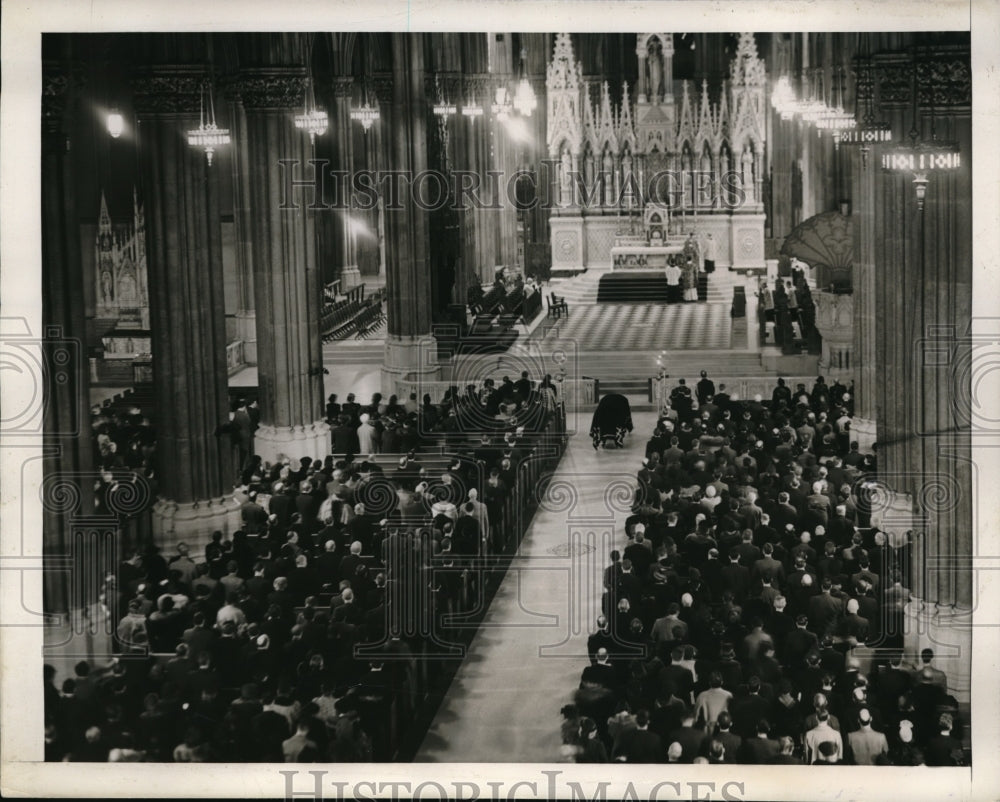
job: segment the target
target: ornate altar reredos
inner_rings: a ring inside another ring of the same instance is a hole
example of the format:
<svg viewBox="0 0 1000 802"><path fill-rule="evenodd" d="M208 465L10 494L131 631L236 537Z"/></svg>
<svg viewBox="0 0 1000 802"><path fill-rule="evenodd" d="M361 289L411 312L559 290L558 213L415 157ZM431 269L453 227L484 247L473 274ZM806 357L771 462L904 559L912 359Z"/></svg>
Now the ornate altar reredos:
<svg viewBox="0 0 1000 802"><path fill-rule="evenodd" d="M547 141L549 157L556 165L550 226L553 270L612 269L612 248L624 244L670 246L694 231L702 249L710 233L717 266L764 271L764 212L761 183L765 172L765 65L758 56L753 33L741 33L728 82L713 88L705 80L698 91L689 82L672 80L673 33L642 33L637 35L638 86L623 85L616 104L607 80L598 86L584 81L581 63L575 58L570 34L556 35L553 56L547 71Z"/></svg>
<svg viewBox="0 0 1000 802"><path fill-rule="evenodd" d="M96 318L112 322L112 326L100 337L105 359L130 359L150 352L149 311L145 241L144 213L136 194L133 190L133 219L127 223L114 224L109 214L105 197L102 193L95 248L96 284Z"/></svg>

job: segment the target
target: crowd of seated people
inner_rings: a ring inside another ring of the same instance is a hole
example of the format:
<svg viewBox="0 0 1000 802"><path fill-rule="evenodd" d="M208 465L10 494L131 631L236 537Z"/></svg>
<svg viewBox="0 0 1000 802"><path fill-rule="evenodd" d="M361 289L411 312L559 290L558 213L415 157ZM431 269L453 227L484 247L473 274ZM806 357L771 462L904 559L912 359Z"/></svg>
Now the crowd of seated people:
<svg viewBox="0 0 1000 802"><path fill-rule="evenodd" d="M535 383L525 374L517 380L450 389L440 402L373 398L368 406L331 397L327 411L334 426L331 454L323 459L282 460L273 466L250 456L239 488L241 528L229 539L217 531L204 546L181 542L169 556L150 543L124 561L103 589L114 616L116 658L103 664L83 661L57 687L54 667L45 669L46 760L81 761L359 762L393 758L390 719L404 728L416 713L418 674L429 671L428 648L455 636L444 617L483 613L483 585L491 578L482 558L502 558L516 547L515 491L539 459L530 459L535 444L553 430L555 388L547 378Z"/></svg>
<svg viewBox="0 0 1000 802"><path fill-rule="evenodd" d="M141 476L155 488L155 472L156 434L149 420L139 408L119 409L95 406L91 411L91 433L94 464L98 477L95 483L95 507L98 514L107 514L110 508L107 502L108 495L114 492L119 482L131 482L136 474Z"/></svg>
<svg viewBox="0 0 1000 802"><path fill-rule="evenodd" d="M679 383L670 412L660 415L639 470L634 513L626 520L626 545L614 551L605 572L602 606L574 702L564 708L563 739L566 755L577 762L600 762L963 765L962 727L957 704L929 648L918 657L903 651L903 608L908 600L910 535L880 531L871 525L870 477L876 470L875 459L849 440L850 396L846 387L818 380L812 391L789 389L780 378L770 401L737 402L719 393L703 372L695 396Z"/></svg>

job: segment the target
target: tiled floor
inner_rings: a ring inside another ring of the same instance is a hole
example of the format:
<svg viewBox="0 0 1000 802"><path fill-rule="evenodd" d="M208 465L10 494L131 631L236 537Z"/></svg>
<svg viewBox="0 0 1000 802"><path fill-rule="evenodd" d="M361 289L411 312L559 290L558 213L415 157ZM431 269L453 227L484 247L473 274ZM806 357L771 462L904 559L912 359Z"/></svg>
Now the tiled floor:
<svg viewBox="0 0 1000 802"><path fill-rule="evenodd" d="M415 760L426 762L552 762L560 760L560 708L571 700L586 662L586 641L600 608L601 578L610 550L624 543L623 529L635 482L635 472L655 422L655 413L633 413L635 428L622 450L594 451L588 434L589 418L574 435L534 519L440 707Z"/></svg>

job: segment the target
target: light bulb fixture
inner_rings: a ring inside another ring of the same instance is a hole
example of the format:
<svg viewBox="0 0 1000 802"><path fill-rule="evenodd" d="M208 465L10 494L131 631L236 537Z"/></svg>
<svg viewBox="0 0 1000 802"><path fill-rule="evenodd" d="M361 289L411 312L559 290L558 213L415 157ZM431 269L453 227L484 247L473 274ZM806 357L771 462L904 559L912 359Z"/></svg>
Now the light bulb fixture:
<svg viewBox="0 0 1000 802"><path fill-rule="evenodd" d="M795 93L791 85L790 79L786 75L782 75L777 80L772 91L771 102L773 107L779 114L782 120L789 120L794 116L796 104L796 100Z"/></svg>
<svg viewBox="0 0 1000 802"><path fill-rule="evenodd" d="M210 82L206 79L202 82L200 104L200 124L198 128L187 131L188 145L204 149L208 165L212 165L215 148L232 143L229 129L220 129L216 124L214 104ZM205 101L206 95L208 99L207 110Z"/></svg>
<svg viewBox="0 0 1000 802"><path fill-rule="evenodd" d="M530 117L532 113L537 107L537 99L526 74L525 67L525 61L527 54L527 50L522 49L520 55L520 78L515 93L513 105L522 116L526 117Z"/></svg>
<svg viewBox="0 0 1000 802"><path fill-rule="evenodd" d="M447 102L444 98L440 82L439 76L435 76L435 83L437 90L437 94L438 98L432 109L434 114L445 119L456 114L457 110L455 104Z"/></svg>
<svg viewBox="0 0 1000 802"><path fill-rule="evenodd" d="M474 98L471 102L463 102L461 112L464 116L472 120L483 116L484 110L482 106L477 103Z"/></svg>
<svg viewBox="0 0 1000 802"><path fill-rule="evenodd" d="M502 85L497 87L492 108L493 115L500 120L505 120L511 113L513 108L507 88Z"/></svg>
<svg viewBox="0 0 1000 802"><path fill-rule="evenodd" d="M367 133L370 129L373 123L380 119L380 112L377 106L372 106L369 101L367 84L363 86L364 104L360 107L352 108L350 112L350 118L361 123L363 130Z"/></svg>
<svg viewBox="0 0 1000 802"><path fill-rule="evenodd" d="M961 167L961 153L957 145L953 143L931 141L895 147L884 153L882 157L882 169L889 172L911 172L924 174L953 171Z"/></svg>
<svg viewBox="0 0 1000 802"><path fill-rule="evenodd" d="M307 79L307 87L303 113L295 116L294 121L296 127L309 133L311 145L315 143L315 136L324 134L328 127L328 116L326 111L316 106L311 77Z"/></svg>
<svg viewBox="0 0 1000 802"><path fill-rule="evenodd" d="M119 138L122 134L124 130L124 118L115 106L108 114L106 120L106 124L109 135L115 139Z"/></svg>

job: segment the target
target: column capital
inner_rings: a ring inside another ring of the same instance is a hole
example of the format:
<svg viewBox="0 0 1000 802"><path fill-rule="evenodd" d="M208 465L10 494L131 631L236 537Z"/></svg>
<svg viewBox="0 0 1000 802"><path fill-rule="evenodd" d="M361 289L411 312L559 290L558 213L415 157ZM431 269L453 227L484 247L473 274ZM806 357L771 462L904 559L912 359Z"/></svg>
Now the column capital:
<svg viewBox="0 0 1000 802"><path fill-rule="evenodd" d="M352 98L355 87L355 79L351 76L334 76L331 81L331 86L335 97L340 98Z"/></svg>
<svg viewBox="0 0 1000 802"><path fill-rule="evenodd" d="M428 97L433 104L438 101L437 91L439 85L444 99L451 103L459 103L461 99L459 96L463 87L462 77L456 72L441 72L439 73L429 73L425 75L425 83Z"/></svg>
<svg viewBox="0 0 1000 802"><path fill-rule="evenodd" d="M201 110L202 90L207 74L204 68L195 66L170 66L155 69L131 78L136 114L140 116L186 116L199 114Z"/></svg>
<svg viewBox="0 0 1000 802"><path fill-rule="evenodd" d="M391 103L393 98L393 79L391 73L375 73L372 80L372 86L378 101L386 103Z"/></svg>
<svg viewBox="0 0 1000 802"><path fill-rule="evenodd" d="M307 77L305 67L268 67L242 70L230 83L232 93L239 97L247 111L282 111L297 110L303 105L306 91Z"/></svg>
<svg viewBox="0 0 1000 802"><path fill-rule="evenodd" d="M43 64L42 81L42 111L43 133L56 133L62 129L64 117L71 92L81 88L87 83L83 67L79 62L66 63L49 61Z"/></svg>

